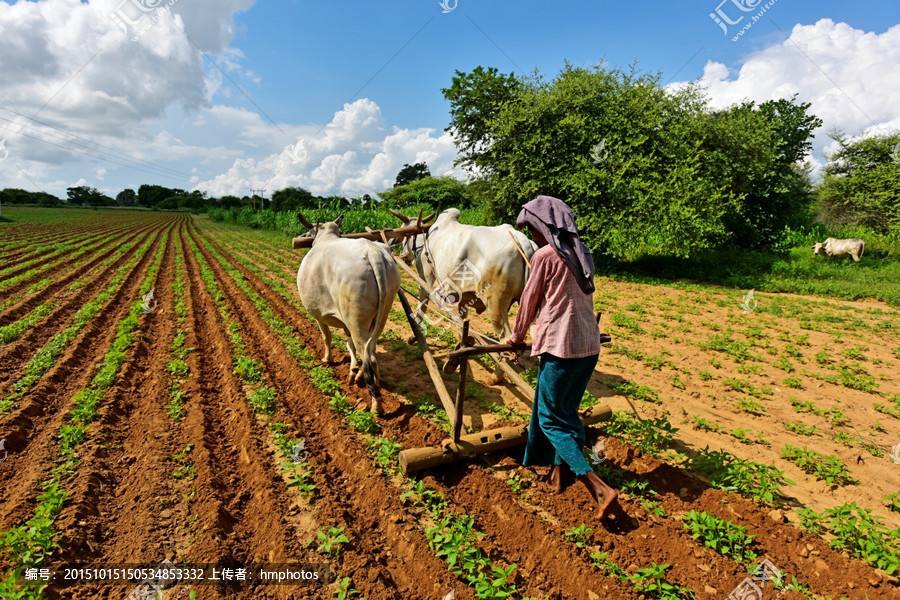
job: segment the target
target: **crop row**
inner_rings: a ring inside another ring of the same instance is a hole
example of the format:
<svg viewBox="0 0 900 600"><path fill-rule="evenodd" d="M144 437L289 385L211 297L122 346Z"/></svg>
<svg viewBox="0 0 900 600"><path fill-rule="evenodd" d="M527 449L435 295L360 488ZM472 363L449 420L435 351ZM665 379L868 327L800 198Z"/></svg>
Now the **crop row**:
<svg viewBox="0 0 900 600"><path fill-rule="evenodd" d="M113 297L130 272L146 253L154 241L149 238L128 261L117 269L109 283L95 296L78 310L69 326L52 337L29 361L25 366L24 373L14 384L11 391L0 402L0 413L10 412L14 407L16 402L28 392L42 376L50 370L62 353L76 337L88 322L92 320Z"/></svg>
<svg viewBox="0 0 900 600"><path fill-rule="evenodd" d="M451 571L472 587L478 598L503 598L515 594L515 585L509 582L515 569L514 564L504 567L489 558L477 543L482 534L475 529L472 517L452 510L437 491L428 489L420 482L403 479L404 496L419 518L423 533L437 556L446 562ZM311 383L329 398L329 408L344 418L349 427L366 443L374 464L387 475L398 479L396 457L401 445L382 434L379 424L368 410L353 408L344 394L330 367L318 365L315 356L298 341L299 337L294 328L281 319L238 270L208 240L202 239L202 244L254 306L259 316L274 333L285 349L309 375Z"/></svg>
<svg viewBox="0 0 900 600"><path fill-rule="evenodd" d="M186 397L185 382L189 375L189 368L186 358L194 349L186 346L187 333L184 328L187 316L187 311L185 298L186 290L186 268L184 250L181 238L176 238L175 247L173 291L175 316L177 326L176 331L170 343L170 359L166 366L170 379L168 402L166 408L168 415L176 422L183 420L185 412L184 405Z"/></svg>
<svg viewBox="0 0 900 600"><path fill-rule="evenodd" d="M6 344L16 340L29 330L38 325L56 308L61 305L70 297L93 279L96 275L95 271L102 271L104 267L113 263L135 246L135 240L123 244L119 247L108 257L92 269L67 285L66 288L54 294L52 298L37 306L24 316L17 320L0 327L0 345Z"/></svg>
<svg viewBox="0 0 900 600"><path fill-rule="evenodd" d="M75 473L80 462L78 449L88 437L89 425L95 421L105 393L114 383L133 343L144 314L143 297L154 285L168 241L168 231L156 250L152 263L141 280L138 299L132 302L128 314L117 323L114 340L95 369L90 383L73 396L71 409L57 435L57 453L60 461L53 468L49 477L43 484L33 516L23 524L0 534L0 547L6 551L15 565L0 583L0 597L41 598L40 583L24 580L24 569L42 565L49 557L56 546L53 528L55 520L71 493L65 486Z"/></svg>
<svg viewBox="0 0 900 600"><path fill-rule="evenodd" d="M79 244L62 244L47 256L38 257L24 265L18 264L7 268L0 272L0 278L5 273L12 272L37 262L37 266L30 267L18 274L0 280L0 292L4 291L53 269L63 263L69 263L89 254L106 245L115 238L117 234L109 234L100 238L87 238ZM48 260L55 257L62 257L59 261Z"/></svg>

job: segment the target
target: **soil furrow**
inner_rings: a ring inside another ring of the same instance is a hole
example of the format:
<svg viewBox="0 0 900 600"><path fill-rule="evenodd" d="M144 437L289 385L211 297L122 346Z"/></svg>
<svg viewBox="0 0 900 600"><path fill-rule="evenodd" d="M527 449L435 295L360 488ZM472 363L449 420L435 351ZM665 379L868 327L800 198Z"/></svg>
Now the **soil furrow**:
<svg viewBox="0 0 900 600"><path fill-rule="evenodd" d="M60 252L51 247L39 255L30 257L19 267L0 275L0 281L7 280L32 269L39 268L45 269L36 273L31 277L3 290L4 295L14 293L32 281L35 277L46 277L71 266L69 252L64 250ZM95 232L89 232L73 240L72 243L82 242L108 236L115 236L118 230L107 230ZM83 256L88 256L109 244L111 240L103 240L91 248L91 244L86 244L89 248ZM47 256L51 262L41 265L41 256ZM72 251L79 251L84 248L80 248Z"/></svg>
<svg viewBox="0 0 900 600"><path fill-rule="evenodd" d="M248 345L256 348L263 359L291 415L300 422L299 430L306 439L312 454L310 461L318 478L322 477L319 489L324 498L316 501L317 513L326 510L323 506L337 505L331 510L359 550L359 563L343 573L352 577L355 585L370 598L441 597L454 587L459 593L465 589L433 555L417 526L416 519L405 510L399 499L399 491L378 474L362 443L340 418L327 409L327 400L310 384L306 375L277 342L262 345L262 341L272 339L272 335L258 317L255 309L211 255L201 246L202 251L213 267L227 297L240 318ZM396 591L386 595L375 593L380 587Z"/></svg>
<svg viewBox="0 0 900 600"><path fill-rule="evenodd" d="M120 247L152 229L152 223L143 227L123 230L121 237L112 237L89 256L80 259L70 272L58 278L54 278L51 284L37 293L27 297L0 313L0 326L7 324L20 318L47 298L55 294L73 282L87 275ZM114 268L113 264L110 268Z"/></svg>
<svg viewBox="0 0 900 600"><path fill-rule="evenodd" d="M115 386L108 391L88 447L82 451L83 460L72 488L73 502L63 510L57 520L60 535L57 559L61 562L79 562L95 564L157 564L170 557L161 552L169 523L160 517L160 502L166 494L167 472L165 439L166 417L158 402L164 395L163 371L165 363L166 343L171 330L168 320L172 313L171 279L173 248L170 229L169 239L154 286L161 290L157 310L145 316L131 354L123 366ZM106 597L110 591L122 591L118 585L112 590L79 585L50 590L72 598Z"/></svg>
<svg viewBox="0 0 900 600"><path fill-rule="evenodd" d="M192 439L199 438L194 454L197 477L197 492L192 511L201 517L195 527L196 536L183 556L191 562L238 566L266 563L293 562L304 555L288 517L291 509L280 494L281 478L274 471L274 460L266 447L261 426L247 404L242 384L232 372L232 355L225 327L211 296L200 278L199 269L190 249L186 246L194 310L198 323L196 329L197 345L204 350L198 354L199 398L190 400L184 427ZM249 597L260 597L264 590L268 597L283 597L284 590L273 588L240 590Z"/></svg>
<svg viewBox="0 0 900 600"><path fill-rule="evenodd" d="M32 328L14 342L3 348L0 354L0 390L4 390L19 378L27 364L29 358L57 333L70 326L74 317L85 303L90 302L114 277L117 269L132 259L149 237L156 235L166 226L158 225L141 238L135 245L120 257L101 275L85 284L73 298L67 300L44 318L41 324Z"/></svg>
<svg viewBox="0 0 900 600"><path fill-rule="evenodd" d="M171 228L171 223L163 222L147 252L130 271L112 298L80 333L76 339L29 393L21 399L16 409L4 417L0 426L0 439L5 439L8 456L0 465L0 483L6 488L0 511L0 529L5 529L22 518L32 507L35 486L43 477L48 464L53 462L53 440L66 415L74 394L86 385L92 374L92 367L105 353L115 334L115 330L108 327L108 323L118 321L129 309L130 300L136 294L141 278L149 266L154 252L165 228Z"/></svg>

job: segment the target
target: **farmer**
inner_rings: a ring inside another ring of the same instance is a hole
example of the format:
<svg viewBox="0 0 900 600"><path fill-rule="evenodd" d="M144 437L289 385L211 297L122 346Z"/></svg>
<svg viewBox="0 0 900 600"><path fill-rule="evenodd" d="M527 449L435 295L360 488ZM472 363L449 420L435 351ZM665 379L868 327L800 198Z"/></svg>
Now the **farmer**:
<svg viewBox="0 0 900 600"><path fill-rule="evenodd" d="M585 431L578 415L578 408L598 358L601 341L592 303L594 267L591 255L578 235L573 212L565 202L554 197L539 196L522 207L517 219L518 228L527 227L539 248L531 260L531 272L523 292L516 321L508 343L515 345L523 344L530 325L535 324L531 354L540 357L538 379L523 466L550 466L549 480L558 493L562 490L564 477L572 473L585 485L600 506L600 519L604 518L611 510L618 511L617 491L599 478L584 457Z"/></svg>

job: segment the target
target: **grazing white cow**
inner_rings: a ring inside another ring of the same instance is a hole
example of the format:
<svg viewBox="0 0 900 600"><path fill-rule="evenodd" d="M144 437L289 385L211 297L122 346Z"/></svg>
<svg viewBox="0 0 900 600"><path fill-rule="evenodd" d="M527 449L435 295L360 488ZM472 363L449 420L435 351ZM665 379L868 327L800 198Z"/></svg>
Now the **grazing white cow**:
<svg viewBox="0 0 900 600"><path fill-rule="evenodd" d="M839 256L850 255L854 262L859 262L864 253L865 245L864 241L860 239L844 239L828 238L823 242L816 242L813 248L813 254L826 254L829 256Z"/></svg>
<svg viewBox="0 0 900 600"><path fill-rule="evenodd" d="M400 286L400 276L389 250L384 244L361 239L346 239L341 237L339 229L342 216L333 222L314 225L301 216L301 223L310 229L310 235L315 238L311 248L302 261L297 274L297 286L302 303L316 321L321 331L325 347L324 362L332 362L331 335L330 327L338 327L344 330L349 339L348 348L350 356L350 381L364 382L372 397L372 412L380 415L380 395L377 388L380 383L376 359L376 344L388 318L393 299Z"/></svg>
<svg viewBox="0 0 900 600"><path fill-rule="evenodd" d="M504 340L511 333L508 314L513 303L521 296L527 277L527 264L521 253L525 253L530 259L536 250L535 244L526 236L508 224L492 227L467 225L459 223L460 210L451 208L442 212L430 227L428 233L408 238L404 243L404 258L409 262L414 261L420 276L439 297L451 304L474 306L479 314L484 310L496 333L501 333ZM420 289L418 317L424 316L429 295ZM417 221L394 211L394 215L408 225ZM517 248L513 238L518 242L521 252Z"/></svg>

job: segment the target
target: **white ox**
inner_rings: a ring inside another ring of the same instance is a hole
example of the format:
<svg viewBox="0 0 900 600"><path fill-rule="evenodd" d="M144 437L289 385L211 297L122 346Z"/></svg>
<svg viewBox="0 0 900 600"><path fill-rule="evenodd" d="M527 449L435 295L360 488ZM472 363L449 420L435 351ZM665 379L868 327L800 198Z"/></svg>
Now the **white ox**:
<svg viewBox="0 0 900 600"><path fill-rule="evenodd" d="M859 262L864 253L865 245L864 241L860 239L844 239L828 238L823 242L816 242L813 248L813 254L826 254L829 256L839 256L850 255L854 262Z"/></svg>
<svg viewBox="0 0 900 600"><path fill-rule="evenodd" d="M530 259L536 250L534 242L508 224L493 227L468 225L459 223L460 210L451 208L442 212L430 227L428 233L408 238L404 243L406 260L414 260L418 273L434 292L432 299L452 299L454 304L474 306L479 313L484 311L495 332L501 333L505 339L511 332L508 315L511 305L521 296L527 277L527 265L522 252ZM429 297L427 291L419 290L420 305L418 315L423 318ZM392 213L409 225L416 221L399 213Z"/></svg>
<svg viewBox="0 0 900 600"><path fill-rule="evenodd" d="M400 276L390 252L384 244L361 239L345 239L340 236L339 228L342 217L333 222L314 225L301 216L301 223L310 228L314 241L311 249L302 261L297 274L297 286L302 303L316 321L321 331L325 347L324 362L332 362L331 333L330 327L340 327L349 337L348 349L350 356L350 381L365 382L372 397L372 412L379 414L381 410L378 389L380 382L376 359L376 344L388 318L393 299L400 287Z"/></svg>

